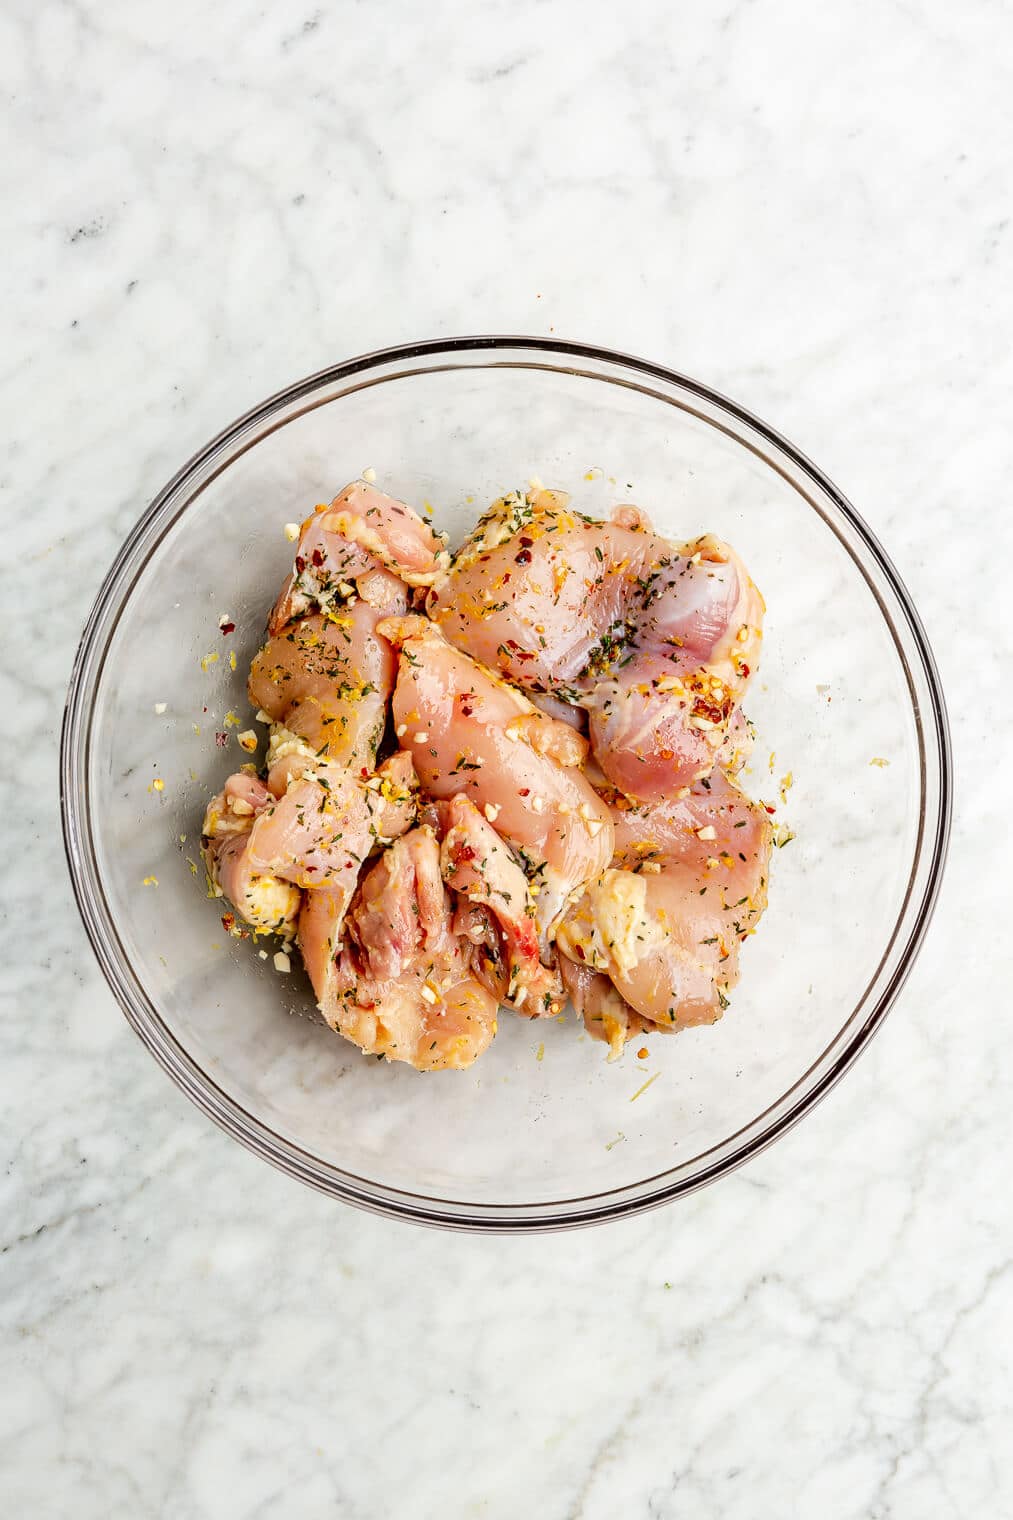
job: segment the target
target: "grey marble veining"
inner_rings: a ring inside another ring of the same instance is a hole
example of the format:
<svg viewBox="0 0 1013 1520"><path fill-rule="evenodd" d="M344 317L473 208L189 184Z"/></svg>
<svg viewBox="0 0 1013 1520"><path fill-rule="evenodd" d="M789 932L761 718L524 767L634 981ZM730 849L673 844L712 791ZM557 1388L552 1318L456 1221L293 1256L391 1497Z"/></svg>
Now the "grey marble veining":
<svg viewBox="0 0 1013 1520"><path fill-rule="evenodd" d="M738 0L727 9L551 4L259 6L239 0L167 8L23 1L0 15L6 296L1 315L3 590L16 653L0 673L8 733L0 1081L6 1161L0 1185L0 1487L11 1515L215 1517L542 1516L549 1520L817 1515L835 1520L1001 1515L1013 1509L1010 1352L1013 1311L1008 1156L1011 1137L1009 810L986 762L1012 738L1008 693L1013 296L1008 148L1013 122L1013 21L999 4L811 7L798 0ZM821 1108L750 1167L673 1209L582 1235L495 1241L420 1232L349 1211L297 1187L214 1130L170 1085L128 1030L99 976L73 907L59 840L55 741L79 628L117 545L146 502L190 453L247 405L333 359L418 335L528 330L596 341L667 362L734 396L790 436L849 493L896 561L929 628L951 706L959 786L950 868L932 933L896 1008L866 1056Z"/></svg>

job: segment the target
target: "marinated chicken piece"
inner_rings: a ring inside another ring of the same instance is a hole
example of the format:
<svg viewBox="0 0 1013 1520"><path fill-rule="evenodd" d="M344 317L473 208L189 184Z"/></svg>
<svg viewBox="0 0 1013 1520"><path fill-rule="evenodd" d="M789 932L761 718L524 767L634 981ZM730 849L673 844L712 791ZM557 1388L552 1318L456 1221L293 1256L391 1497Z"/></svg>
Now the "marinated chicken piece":
<svg viewBox="0 0 1013 1520"><path fill-rule="evenodd" d="M245 921L257 932L275 932L289 937L294 931L302 897L298 888L270 873L256 870L249 857L250 834L257 817L271 804L271 796L261 781L245 772L240 772L228 778L222 791L208 804L203 825L203 854L212 881Z"/></svg>
<svg viewBox="0 0 1013 1520"><path fill-rule="evenodd" d="M287 790L257 821L251 837L251 856L258 867L304 887L343 886L353 889L360 866L371 848L370 815L365 793L356 779L346 772L322 766L317 771L309 772L290 782Z"/></svg>
<svg viewBox="0 0 1013 1520"><path fill-rule="evenodd" d="M610 868L588 888L582 899L567 913L556 940L563 954L605 974L635 1011L657 1023L668 1022L675 1028L716 1021L726 998L727 978L717 979L716 955L703 947L717 943L712 915L698 909L694 900L697 877L682 866L668 866L656 878Z"/></svg>
<svg viewBox="0 0 1013 1520"><path fill-rule="evenodd" d="M362 481L354 481L339 494L322 516L323 531L359 545L377 561L411 586L429 586L445 571L449 562L443 541L411 507Z"/></svg>
<svg viewBox="0 0 1013 1520"><path fill-rule="evenodd" d="M451 924L452 904L442 881L439 844L433 831L424 825L414 829L386 852L363 880L349 924L363 972L376 981L393 980L406 974L421 957L426 963L451 951L453 938Z"/></svg>
<svg viewBox="0 0 1013 1520"><path fill-rule="evenodd" d="M473 908L486 910L482 917L465 920L469 939L482 949L474 960L476 975L497 999L530 1017L551 1016L562 1007L562 988L556 971L540 964L539 943L527 878L510 849L469 799L460 794L439 807L443 832L440 855L442 878L454 894L464 898Z"/></svg>
<svg viewBox="0 0 1013 1520"><path fill-rule="evenodd" d="M276 799L282 797L292 782L307 772L316 772L325 761L303 740L282 725L272 724L267 756L267 788ZM397 803L404 801L408 793L414 793L418 784L410 754L398 750L378 767L373 775L369 775L365 767L350 772L370 791L380 791L382 801Z"/></svg>
<svg viewBox="0 0 1013 1520"><path fill-rule="evenodd" d="M350 855L350 863L326 884L306 891L298 921L298 943L319 1004L325 1001L334 976L335 959L340 950L344 918L358 881L358 869ZM376 773L362 784L369 816L368 828L372 847L403 834L414 822L416 807L415 792L416 780L410 757L399 751L380 766ZM299 763L298 755L289 755L275 765L270 774L273 781L283 767ZM303 765L319 765L319 761L304 761Z"/></svg>
<svg viewBox="0 0 1013 1520"><path fill-rule="evenodd" d="M711 770L759 655L764 603L732 549L709 534L678 547L653 532L646 517L635 508L617 508L610 523L594 522L573 511L561 493L540 491L509 496L495 503L428 598L427 608L450 642L533 693L546 693L589 710L591 749L605 777L631 797L654 802Z"/></svg>
<svg viewBox="0 0 1013 1520"><path fill-rule="evenodd" d="M412 830L388 848L365 876L348 917L348 939L323 990L321 1007L328 1024L368 1054L405 1062L420 1070L467 1068L487 1047L496 1033L497 999L470 974L469 947L452 932L452 901L441 880L439 844L432 830L424 826Z"/></svg>
<svg viewBox="0 0 1013 1520"><path fill-rule="evenodd" d="M381 567L409 586L429 586L445 572L448 559L442 541L413 509L362 481L354 481L328 504L320 504L302 524L293 569L272 611L268 629L272 635L294 619L319 610L337 610L350 596L371 596L369 577Z"/></svg>
<svg viewBox="0 0 1013 1520"><path fill-rule="evenodd" d="M765 878L771 847L772 825L764 806L755 802L726 774L719 770L664 802L651 806L634 804L614 790L605 797L611 803L615 832L614 864L635 868L645 862L680 862L707 873L708 882L715 871L720 885L735 897L756 894L758 876Z"/></svg>
<svg viewBox="0 0 1013 1520"><path fill-rule="evenodd" d="M255 816L270 804L271 797L265 785L254 775L252 765L249 771L240 771L228 777L221 792L210 801L205 811L202 834L210 840L219 839L229 834L246 833L251 829Z"/></svg>
<svg viewBox="0 0 1013 1520"><path fill-rule="evenodd" d="M250 837L250 859L254 867L274 874L308 889L324 886L354 886L361 863L376 845L388 842L412 826L416 806L411 792L390 781L390 772L381 771L365 782L342 767L319 762L289 782L287 790L256 818ZM394 774L404 767L401 761Z"/></svg>
<svg viewBox="0 0 1013 1520"><path fill-rule="evenodd" d="M626 1042L636 1034L648 1030L664 1030L670 1027L653 1024L636 1013L619 993L606 975L561 955L558 960L564 988L578 1015L582 1018L586 1032L593 1038L609 1045L609 1061L619 1059Z"/></svg>
<svg viewBox="0 0 1013 1520"><path fill-rule="evenodd" d="M555 1015L568 993L590 1034L619 1056L626 1040L647 1030L671 1031L718 1018L738 975L738 950L764 910L772 830L767 815L728 779L748 757L752 731L739 706L760 652L763 602L735 554L712 536L672 546L635 507L618 507L604 524L572 511L566 494L538 488L497 501L451 564L442 541L413 509L358 480L302 523L293 569L268 620L269 638L252 663L248 695L271 725L265 784L249 765L228 780L206 810L203 849L213 881L255 931L295 935L326 1022L366 1052L427 1070L468 1067L494 1038L500 1002L527 1016ZM389 699L400 750L375 768L385 737ZM430 618L408 615L427 597Z"/></svg>
<svg viewBox="0 0 1013 1520"><path fill-rule="evenodd" d="M323 1011L329 1025L368 1055L382 1056L391 1061L403 1061L420 1071L467 1068L488 1048L497 1031L497 1000L469 974L464 960L453 957L438 981L432 984L435 1001L431 1005L421 996L419 986L401 983L375 983L359 977L345 954L338 969L340 991ZM424 982L421 991L430 991L430 982Z"/></svg>
<svg viewBox="0 0 1013 1520"><path fill-rule="evenodd" d="M347 877L341 881L305 892L298 918L297 941L306 971L310 979L318 1005L322 1007L332 997L337 958L342 949L342 934L345 917L356 883Z"/></svg>
<svg viewBox="0 0 1013 1520"><path fill-rule="evenodd" d="M727 1003L727 994L738 978L738 952L765 908L772 831L768 816L719 771L684 796L653 808L621 806L615 810L616 862L593 883L561 924L556 943L565 956L608 976L622 997L643 1018L676 1029L716 1020Z"/></svg>
<svg viewBox="0 0 1013 1520"><path fill-rule="evenodd" d="M379 631L402 649L393 699L393 715L400 744L411 753L423 790L439 800L465 794L517 852L529 881L543 955L568 898L603 870L613 854L612 815L577 768L552 756L570 757L580 736L571 728L536 711L524 697L464 653L451 647L432 624L420 616L382 622Z"/></svg>
<svg viewBox="0 0 1013 1520"><path fill-rule="evenodd" d="M289 939L295 931L303 895L296 886L273 875L255 868L249 857L249 835L241 837L235 836L225 840L216 857L213 877L223 894L246 923L258 932L279 934Z"/></svg>
<svg viewBox="0 0 1013 1520"><path fill-rule="evenodd" d="M266 643L252 661L248 690L251 703L308 744L315 753L340 764L371 771L384 732L388 698L393 687L396 659L388 642L376 633L376 623L384 616L407 607L407 594L402 586L378 609L360 598L337 613L311 615L289 623Z"/></svg>

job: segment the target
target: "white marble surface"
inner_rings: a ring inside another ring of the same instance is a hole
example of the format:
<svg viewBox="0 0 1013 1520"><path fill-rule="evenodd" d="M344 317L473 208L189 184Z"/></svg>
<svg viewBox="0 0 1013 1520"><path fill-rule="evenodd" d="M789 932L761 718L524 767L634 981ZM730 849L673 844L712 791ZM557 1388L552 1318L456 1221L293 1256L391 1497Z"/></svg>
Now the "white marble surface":
<svg viewBox="0 0 1013 1520"><path fill-rule="evenodd" d="M1013 17L1001 3L837 6L734 0L727 8L559 3L376 5L17 0L0 15L5 301L0 309L5 599L16 659L4 661L8 859L0 1071L5 1160L2 1185L0 1475L4 1514L174 1517L463 1516L493 1520L797 1516L923 1520L1013 1513L1011 1119L1009 805L982 762L1011 741L1008 693L1013 282L1010 255ZM338 357L406 338L475 330L556 332L650 355L715 384L777 425L833 475L885 540L923 613L950 697L960 786L949 874L929 942L883 1033L830 1100L749 1168L677 1207L593 1233L506 1241L425 1233L352 1212L289 1183L213 1129L170 1085L128 1030L99 976L72 907L59 839L55 742L78 629L117 543L153 492L206 437L263 394Z"/></svg>

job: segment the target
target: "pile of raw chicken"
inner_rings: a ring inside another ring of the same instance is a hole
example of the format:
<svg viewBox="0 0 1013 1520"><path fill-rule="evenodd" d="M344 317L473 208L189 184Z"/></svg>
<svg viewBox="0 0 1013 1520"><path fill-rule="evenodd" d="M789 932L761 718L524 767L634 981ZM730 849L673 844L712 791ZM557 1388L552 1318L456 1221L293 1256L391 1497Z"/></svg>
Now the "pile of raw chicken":
<svg viewBox="0 0 1013 1520"><path fill-rule="evenodd" d="M203 827L205 858L215 886L252 930L296 940L326 1022L365 1052L425 1069L466 1068L490 1045L501 1005L531 1019L557 1016L569 998L589 1031L618 1055L633 1035L711 1022L719 1018L738 975L739 951L765 907L772 830L769 818L733 781L749 750L749 727L739 707L759 655L763 602L736 553L710 535L677 546L656 534L642 511L623 505L604 523L575 512L566 495L537 486L497 500L453 558L422 516L364 481L355 481L300 526L294 567L270 615L267 641L252 662L248 695L271 734L264 766L243 766L208 807Z"/></svg>

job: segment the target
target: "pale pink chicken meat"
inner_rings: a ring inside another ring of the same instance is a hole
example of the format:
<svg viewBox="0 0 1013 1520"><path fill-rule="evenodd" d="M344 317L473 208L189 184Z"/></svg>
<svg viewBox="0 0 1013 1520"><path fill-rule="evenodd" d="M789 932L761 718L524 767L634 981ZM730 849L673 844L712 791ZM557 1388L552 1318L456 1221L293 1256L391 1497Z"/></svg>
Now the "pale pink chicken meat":
<svg viewBox="0 0 1013 1520"><path fill-rule="evenodd" d="M292 572L276 602L268 625L272 635L293 619L321 609L332 609L355 594L369 595L369 576L381 567L409 586L429 586L444 572L448 559L442 541L413 509L363 481L353 481L328 504L321 504L302 524Z"/></svg>
<svg viewBox="0 0 1013 1520"><path fill-rule="evenodd" d="M342 784L342 795L350 800L349 813L350 824L341 826L342 837L316 844L316 829L330 827L322 821L335 815L326 813L311 813L298 800L305 778L297 777L281 801L282 826L297 830L296 850L302 849L297 836L309 833L308 863L318 865L322 854L329 869L306 890L298 922L298 943L319 1004L325 1001L333 980L335 955L339 952L345 915L358 881L362 862L382 843L401 836L410 828L415 819L414 772L408 755L396 754L362 785L348 772ZM327 771L322 776L330 785L335 778ZM267 847L278 848L273 835ZM293 794L297 799L293 806L288 803ZM320 786L320 769L314 773Z"/></svg>
<svg viewBox="0 0 1013 1520"><path fill-rule="evenodd" d="M630 1007L607 976L564 955L559 955L559 967L565 991L589 1035L609 1046L609 1060L615 1060L621 1055L626 1042L636 1034L647 1031L667 1031L671 1026L657 1024L645 1019Z"/></svg>
<svg viewBox="0 0 1013 1520"><path fill-rule="evenodd" d="M364 878L348 915L346 944L339 952L322 994L321 1009L329 1024L367 1054L405 1062L419 1070L460 1069L470 1065L487 1047L496 1033L498 1000L475 979L470 968L470 946L453 932L453 904L441 876L440 847L433 830L423 825L410 831L388 848Z"/></svg>
<svg viewBox="0 0 1013 1520"><path fill-rule="evenodd" d="M556 939L560 951L583 966L605 974L635 1013L663 1028L677 1029L718 1019L738 976L739 949L765 911L772 829L765 809L747 798L723 772L716 771L684 796L653 807L631 807L624 797L614 811L616 850L613 865L589 886L582 899L569 910Z"/></svg>
<svg viewBox="0 0 1013 1520"><path fill-rule="evenodd" d="M353 483L303 523L293 569L271 613L268 641L252 663L248 689L251 702L273 721L266 788L241 849L230 846L223 864L222 892L243 892L246 874L285 883L299 916L299 942L308 971L320 998L330 981L344 916L365 858L380 845L404 832L414 819L413 774L408 756L396 757L371 775L383 735L395 668L393 650L376 630L378 620L407 610L409 581L427 585L445 561L441 542L410 508L361 481Z"/></svg>
<svg viewBox="0 0 1013 1520"><path fill-rule="evenodd" d="M548 1016L558 1013L562 1004L562 988L556 971L541 964L534 904L525 874L507 845L471 800L461 794L437 806L442 832L440 857L443 880L455 896L461 897L475 910L483 909L485 922L471 918L466 931L476 944L475 973L497 998L530 1017Z"/></svg>
<svg viewBox="0 0 1013 1520"><path fill-rule="evenodd" d="M327 760L368 772L373 768L385 726L388 699L393 686L396 659L389 643L375 632L379 619L408 605L403 586L378 609L360 598L337 613L311 615L291 622L265 644L252 662L248 688L251 703L308 745L311 750Z"/></svg>
<svg viewBox="0 0 1013 1520"><path fill-rule="evenodd" d="M536 711L525 697L461 651L449 645L432 623L418 616L382 623L379 630L402 650L393 698L393 716L400 743L411 754L423 790L436 799L467 796L517 852L529 881L543 954L568 898L602 870L611 858L614 833L610 812L576 766L583 740L572 728Z"/></svg>
<svg viewBox="0 0 1013 1520"><path fill-rule="evenodd" d="M332 996L336 967L336 959L342 948L342 933L346 914L356 883L346 879L330 886L318 887L304 893L297 925L297 943L319 1007L323 1008Z"/></svg>
<svg viewBox="0 0 1013 1520"><path fill-rule="evenodd" d="M654 802L709 771L756 664L761 640L763 601L736 554L710 534L678 547L653 532L646 517L635 508L617 508L611 522L594 522L573 511L563 493L538 491L503 498L488 512L427 599L427 611L451 642L532 693L547 693L588 710L592 753L609 781L632 797Z"/></svg>
<svg viewBox="0 0 1013 1520"><path fill-rule="evenodd" d="M415 802L411 794L387 796L380 777L376 789L341 767L320 762L289 782L287 791L256 817L250 836L250 859L255 868L267 871L307 889L355 883L360 865L373 848L404 832L414 819Z"/></svg>
<svg viewBox="0 0 1013 1520"><path fill-rule="evenodd" d="M291 573L271 613L268 640L252 663L248 695L272 727L264 781L248 767L229 779L206 811L203 848L213 882L255 931L295 935L326 1022L365 1052L426 1070L468 1067L492 1041L501 1002L528 1017L556 1015L568 993L590 1034L617 1056L633 1035L714 1021L737 978L739 950L765 908L770 820L729 778L747 756L752 732L739 707L761 649L763 602L734 552L710 535L676 546L659 537L638 508L618 507L604 524L572 511L567 496L540 488L496 502L451 565L441 537L409 506L358 480L302 523ZM376 768L390 741L389 719L401 748ZM429 617L408 615L426 600Z"/></svg>
<svg viewBox="0 0 1013 1520"><path fill-rule="evenodd" d="M424 563L435 573L437 540L412 510L360 482L344 490L331 507L319 509L303 526L295 568L270 618L268 642L253 660L247 691L253 704L287 731L280 739L300 738L315 752L364 774L373 768L384 729L396 663L390 646L375 630L380 619L406 611L409 594L404 578ZM365 536L377 551L374 555L358 540ZM298 747L288 743L286 753L298 753Z"/></svg>
<svg viewBox="0 0 1013 1520"><path fill-rule="evenodd" d="M297 923L312 981L316 982L320 934L336 936L357 880L361 863L371 851L406 831L414 820L416 805L412 787L415 780L409 757L398 754L364 783L348 771L316 761L302 761L308 773L298 775L278 798L260 780L242 771L227 779L224 789L208 804L203 825L204 853L212 879L239 914L256 929L292 935Z"/></svg>
<svg viewBox="0 0 1013 1520"><path fill-rule="evenodd" d="M258 933L277 933L289 938L294 931L303 896L297 886L253 865L249 853L250 835L256 820L272 803L271 795L261 781L246 772L239 772L228 778L222 791L211 800L206 810L202 828L204 858L212 881L245 921Z"/></svg>
<svg viewBox="0 0 1013 1520"><path fill-rule="evenodd" d="M659 804L636 804L615 792L605 795L611 805L615 831L614 864L628 866L651 860L675 861L712 873L717 869L708 863L715 859L719 862L718 881L739 896L739 887L753 893L758 875L765 876L771 845L772 826L765 806L754 801L723 771L718 770Z"/></svg>

